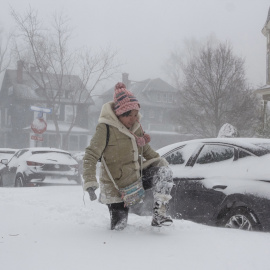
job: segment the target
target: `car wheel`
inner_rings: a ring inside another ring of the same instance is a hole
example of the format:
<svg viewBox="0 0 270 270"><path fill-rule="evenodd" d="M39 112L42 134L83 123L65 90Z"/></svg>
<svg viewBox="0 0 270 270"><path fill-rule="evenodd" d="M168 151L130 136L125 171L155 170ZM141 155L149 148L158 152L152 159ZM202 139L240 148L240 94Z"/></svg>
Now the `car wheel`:
<svg viewBox="0 0 270 270"><path fill-rule="evenodd" d="M259 222L258 220L252 212L248 209L244 207L236 207L238 208L234 208L227 213L221 220L218 225L225 227L226 228L231 228L245 230L251 231L256 230L260 230Z"/></svg>
<svg viewBox="0 0 270 270"><path fill-rule="evenodd" d="M0 177L0 187L3 187L3 182L1 174Z"/></svg>
<svg viewBox="0 0 270 270"><path fill-rule="evenodd" d="M15 180L15 187L24 187L25 186L23 176L22 175L18 175Z"/></svg>

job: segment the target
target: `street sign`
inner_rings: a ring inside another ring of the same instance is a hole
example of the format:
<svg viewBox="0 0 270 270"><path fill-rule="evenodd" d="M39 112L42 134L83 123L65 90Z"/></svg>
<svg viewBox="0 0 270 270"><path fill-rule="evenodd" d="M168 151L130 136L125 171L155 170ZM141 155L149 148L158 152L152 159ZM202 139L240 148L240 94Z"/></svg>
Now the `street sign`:
<svg viewBox="0 0 270 270"><path fill-rule="evenodd" d="M42 118L37 118L35 119L34 119L31 125L31 129L32 129L34 133L39 134L41 134L46 131L47 127L47 125L46 121Z"/></svg>
<svg viewBox="0 0 270 270"><path fill-rule="evenodd" d="M40 137L35 135L31 135L31 139L37 141L43 141L43 137Z"/></svg>
<svg viewBox="0 0 270 270"><path fill-rule="evenodd" d="M45 108L34 106L30 106L30 108L33 112L34 111L45 113L52 113L52 109L50 108Z"/></svg>

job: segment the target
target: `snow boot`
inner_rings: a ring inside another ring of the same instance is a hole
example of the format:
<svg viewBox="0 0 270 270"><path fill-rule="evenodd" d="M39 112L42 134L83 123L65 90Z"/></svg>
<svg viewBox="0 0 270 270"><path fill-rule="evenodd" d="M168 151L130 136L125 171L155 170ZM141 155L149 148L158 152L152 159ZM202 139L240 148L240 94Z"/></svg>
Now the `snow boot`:
<svg viewBox="0 0 270 270"><path fill-rule="evenodd" d="M166 214L168 206L168 205L169 204L158 201L157 201L154 206L154 210L153 217L151 225L157 227L166 226L170 226L173 222L172 218Z"/></svg>

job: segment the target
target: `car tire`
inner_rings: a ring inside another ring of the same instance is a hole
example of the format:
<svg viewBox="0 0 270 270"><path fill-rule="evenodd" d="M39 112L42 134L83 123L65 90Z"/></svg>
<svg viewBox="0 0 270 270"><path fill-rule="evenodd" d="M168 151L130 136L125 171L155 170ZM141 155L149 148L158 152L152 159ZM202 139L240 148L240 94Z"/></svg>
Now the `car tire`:
<svg viewBox="0 0 270 270"><path fill-rule="evenodd" d="M17 177L16 175L15 183L15 187L24 187L25 185L25 183L22 175L18 175Z"/></svg>
<svg viewBox="0 0 270 270"><path fill-rule="evenodd" d="M227 228L242 229L240 230L256 231L260 230L260 224L257 218L252 212L252 211L245 207L238 207L232 209L220 220L218 225Z"/></svg>
<svg viewBox="0 0 270 270"><path fill-rule="evenodd" d="M0 177L0 187L3 187L3 182L1 174Z"/></svg>

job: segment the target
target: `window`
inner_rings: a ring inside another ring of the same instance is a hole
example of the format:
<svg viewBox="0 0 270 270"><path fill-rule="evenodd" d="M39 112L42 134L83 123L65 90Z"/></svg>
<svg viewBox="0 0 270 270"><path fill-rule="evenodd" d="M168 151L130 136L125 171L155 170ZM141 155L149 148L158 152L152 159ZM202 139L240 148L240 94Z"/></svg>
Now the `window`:
<svg viewBox="0 0 270 270"><path fill-rule="evenodd" d="M54 106L55 115L57 115L59 119L60 113L60 104L58 104Z"/></svg>
<svg viewBox="0 0 270 270"><path fill-rule="evenodd" d="M158 93L157 96L157 102L162 102L162 98L161 93Z"/></svg>
<svg viewBox="0 0 270 270"><path fill-rule="evenodd" d="M169 103L173 103L173 94L171 93L167 93L167 102Z"/></svg>
<svg viewBox="0 0 270 270"><path fill-rule="evenodd" d="M79 136L74 135L70 135L69 138L69 151L74 151L79 149Z"/></svg>
<svg viewBox="0 0 270 270"><path fill-rule="evenodd" d="M74 116L76 116L76 106L70 105L65 105L65 121L69 123L71 123L73 119Z"/></svg>
<svg viewBox="0 0 270 270"><path fill-rule="evenodd" d="M234 156L234 148L232 147L221 145L205 145L201 151L197 159L196 163L199 164L206 164L210 163L219 162L227 160L233 160Z"/></svg>
<svg viewBox="0 0 270 270"><path fill-rule="evenodd" d="M161 92L157 94L157 102L169 103L173 103L173 94L171 93Z"/></svg>
<svg viewBox="0 0 270 270"><path fill-rule="evenodd" d="M13 94L13 86L12 86L8 88L8 94L9 96Z"/></svg>
<svg viewBox="0 0 270 270"><path fill-rule="evenodd" d="M79 145L79 149L75 149L78 150L84 150L87 146L88 145L87 136L85 135L81 135L80 138Z"/></svg>
<svg viewBox="0 0 270 270"><path fill-rule="evenodd" d="M46 120L52 120L52 115L54 114L57 118L57 120L61 120L59 119L60 113L60 106L59 104L55 104L52 109L52 113L44 113L43 116L43 118L45 114L46 116Z"/></svg>
<svg viewBox="0 0 270 270"><path fill-rule="evenodd" d="M57 143L58 139L57 141L57 135L55 134L48 134L47 136L48 142L47 142L49 147L56 147L56 148L58 147Z"/></svg>

